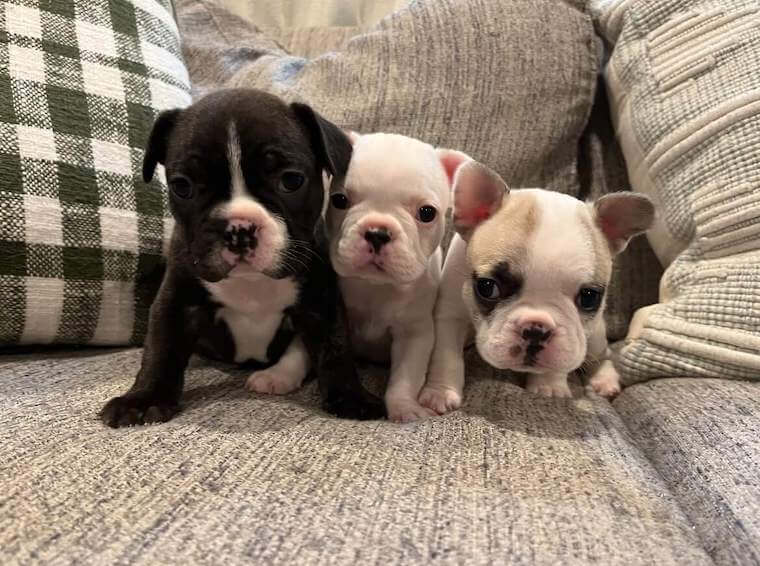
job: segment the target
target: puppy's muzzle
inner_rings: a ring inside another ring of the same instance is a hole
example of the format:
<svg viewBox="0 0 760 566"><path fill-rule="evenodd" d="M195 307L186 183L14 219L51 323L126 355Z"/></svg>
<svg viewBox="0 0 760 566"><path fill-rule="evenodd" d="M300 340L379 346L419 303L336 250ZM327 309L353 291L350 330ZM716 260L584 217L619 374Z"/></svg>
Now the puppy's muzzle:
<svg viewBox="0 0 760 566"><path fill-rule="evenodd" d="M379 253L380 249L386 244L391 241L391 236L388 230L382 227L368 229L364 234L365 240L370 243L375 253Z"/></svg>
<svg viewBox="0 0 760 566"><path fill-rule="evenodd" d="M255 249L257 244L256 232L257 228L252 222L240 219L233 219L229 221L224 234L224 239L226 248L236 255L243 255Z"/></svg>

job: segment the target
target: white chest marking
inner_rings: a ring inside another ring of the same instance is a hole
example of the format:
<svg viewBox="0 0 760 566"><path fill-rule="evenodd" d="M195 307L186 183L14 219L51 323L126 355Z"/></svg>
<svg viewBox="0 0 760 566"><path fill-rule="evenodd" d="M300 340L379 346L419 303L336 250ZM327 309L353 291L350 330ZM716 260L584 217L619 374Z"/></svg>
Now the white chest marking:
<svg viewBox="0 0 760 566"><path fill-rule="evenodd" d="M217 283L202 282L215 301L221 304L216 316L226 322L235 344L235 361L239 363L251 359L267 363L267 349L281 324L285 309L297 302L299 290L298 284L292 278L272 279L260 273L248 273L243 275L229 277Z"/></svg>

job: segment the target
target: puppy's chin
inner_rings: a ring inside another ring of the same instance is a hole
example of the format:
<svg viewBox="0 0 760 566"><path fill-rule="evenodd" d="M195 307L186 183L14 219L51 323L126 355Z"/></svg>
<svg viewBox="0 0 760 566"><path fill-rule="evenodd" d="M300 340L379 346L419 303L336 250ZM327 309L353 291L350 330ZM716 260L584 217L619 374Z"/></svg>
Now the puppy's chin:
<svg viewBox="0 0 760 566"><path fill-rule="evenodd" d="M208 264L200 263L195 266L195 275L200 279L207 282L215 283L227 277L232 269L232 266L221 264Z"/></svg>
<svg viewBox="0 0 760 566"><path fill-rule="evenodd" d="M214 283L226 278L244 277L257 274L262 274L275 279L286 277L291 272L279 259L280 254L273 251L257 255L252 253L245 257L240 257L230 252L226 249L212 251L194 265L196 276L202 280Z"/></svg>
<svg viewBox="0 0 760 566"><path fill-rule="evenodd" d="M334 261L335 270L339 276L349 278L356 278L380 284L390 284L400 286L412 284L420 278L423 274L425 269L424 265L405 266L401 269L391 264L377 264L371 261L366 262Z"/></svg>
<svg viewBox="0 0 760 566"><path fill-rule="evenodd" d="M223 258L221 246L215 246L212 250L200 257L193 254L191 249L189 255L191 263L190 269L194 272L195 276L204 281L214 283L226 278L234 266Z"/></svg>

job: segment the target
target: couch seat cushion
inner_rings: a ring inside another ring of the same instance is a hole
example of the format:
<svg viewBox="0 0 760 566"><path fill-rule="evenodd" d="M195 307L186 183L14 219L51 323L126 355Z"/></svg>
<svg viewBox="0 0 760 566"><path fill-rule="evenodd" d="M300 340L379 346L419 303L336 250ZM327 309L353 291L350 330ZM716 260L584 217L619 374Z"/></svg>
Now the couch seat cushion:
<svg viewBox="0 0 760 566"><path fill-rule="evenodd" d="M318 409L315 383L285 398L250 395L243 387L245 373L195 359L188 374L184 412L165 425L113 430L101 425L95 414L106 399L126 389L139 365L140 350L65 353L0 358L0 563L31 562L149 564L169 563L370 564L507 564L711 564L689 524L658 475L632 443L628 432L609 404L596 397L567 400L537 398L474 363L464 409L445 417L408 425L334 420Z"/></svg>
<svg viewBox="0 0 760 566"><path fill-rule="evenodd" d="M614 404L636 441L661 475L671 492L677 496L683 510L694 525L708 552L717 564L760 564L760 383L711 379L681 379L657 380L627 388Z"/></svg>

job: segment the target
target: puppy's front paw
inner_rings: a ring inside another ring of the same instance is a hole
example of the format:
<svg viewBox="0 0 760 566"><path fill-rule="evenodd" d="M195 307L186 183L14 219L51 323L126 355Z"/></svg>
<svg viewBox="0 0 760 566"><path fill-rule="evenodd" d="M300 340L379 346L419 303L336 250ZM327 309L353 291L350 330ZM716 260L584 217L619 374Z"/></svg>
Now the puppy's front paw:
<svg viewBox="0 0 760 566"><path fill-rule="evenodd" d="M102 421L108 426L114 428L137 425L166 422L170 420L179 410L178 404L159 399L151 392L138 391L129 393L112 399L102 408L99 414Z"/></svg>
<svg viewBox="0 0 760 566"><path fill-rule="evenodd" d="M548 397L569 398L573 396L567 382L567 377L564 375L560 376L540 374L530 374L527 379L526 390L532 393L543 396Z"/></svg>
<svg viewBox="0 0 760 566"><path fill-rule="evenodd" d="M589 383L592 389L600 396L610 399L618 395L621 391L620 375L610 360L605 360L590 379Z"/></svg>
<svg viewBox="0 0 760 566"><path fill-rule="evenodd" d="M338 417L338 418L360 420L375 420L385 418L387 414L385 404L382 400L366 391L334 391L328 393L323 403L324 410Z"/></svg>
<svg viewBox="0 0 760 566"><path fill-rule="evenodd" d="M421 405L430 409L436 413L442 415L460 408L462 401L462 396L460 392L454 389L447 387L425 386L419 395L418 400Z"/></svg>
<svg viewBox="0 0 760 566"><path fill-rule="evenodd" d="M256 371L249 376L246 382L246 388L257 393L282 395L290 393L296 390L301 385L302 379L300 376L295 376L286 372L280 372L272 368Z"/></svg>
<svg viewBox="0 0 760 566"><path fill-rule="evenodd" d="M436 413L428 408L422 406L413 399L401 399L399 400L387 400L386 404L389 420L398 423L405 423L436 416Z"/></svg>

